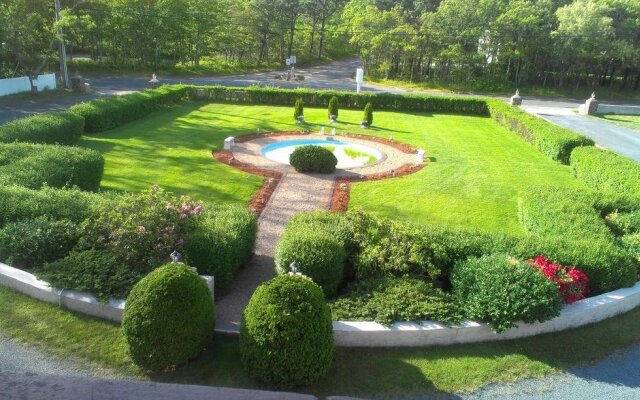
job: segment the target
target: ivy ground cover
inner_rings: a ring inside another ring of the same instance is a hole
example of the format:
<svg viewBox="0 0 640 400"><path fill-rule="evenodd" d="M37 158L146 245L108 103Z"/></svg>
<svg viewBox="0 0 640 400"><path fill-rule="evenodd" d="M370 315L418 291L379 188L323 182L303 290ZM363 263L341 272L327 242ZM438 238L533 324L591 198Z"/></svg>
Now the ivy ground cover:
<svg viewBox="0 0 640 400"><path fill-rule="evenodd" d="M291 107L209 104L193 102L160 112L113 130L85 137L81 145L101 151L105 158L105 171L102 186L106 189L141 191L156 183L170 191L187 194L196 199L226 203L246 203L261 183L260 178L244 173L213 160L209 151L222 149L224 138L262 131L299 131L308 129L317 132L324 126L326 131L335 127L339 133L352 132L393 139L426 149L430 161L427 168L409 177L354 185L350 208L362 208L377 214L410 221L515 233L521 232L517 217L517 197L521 190L532 185L578 186L569 169L547 158L519 137L488 118L474 116L387 112L375 112L375 127L360 130L362 111L341 109L338 123L328 124L326 109L305 108L305 125L295 125Z"/></svg>

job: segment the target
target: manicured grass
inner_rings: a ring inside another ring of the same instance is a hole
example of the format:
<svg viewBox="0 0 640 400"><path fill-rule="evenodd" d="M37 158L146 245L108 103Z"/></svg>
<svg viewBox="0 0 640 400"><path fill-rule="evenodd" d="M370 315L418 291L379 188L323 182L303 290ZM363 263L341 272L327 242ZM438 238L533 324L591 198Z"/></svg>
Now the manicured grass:
<svg viewBox="0 0 640 400"><path fill-rule="evenodd" d="M320 395L340 394L358 396L398 396L439 392L468 392L490 383L545 376L545 374L595 361L618 349L640 341L640 308L628 313L597 324L563 332L544 335L538 337L501 342L444 347L393 349L338 348L334 365L328 377L313 386L295 389ZM112 324L77 315L19 294L5 288L0 288L0 332L49 353L90 362L93 367L103 367L110 371L136 379L150 379L169 382L251 388L260 387L247 377L240 362L237 338L217 335L211 348L197 360L172 372L146 376L133 365L126 353L120 328Z"/></svg>
<svg viewBox="0 0 640 400"><path fill-rule="evenodd" d="M607 114L600 114L596 116L618 125L619 125L637 129L640 130L640 115L629 115Z"/></svg>
<svg viewBox="0 0 640 400"><path fill-rule="evenodd" d="M224 137L254 133L258 127L262 132L283 130L296 131L309 129L317 133L323 125L327 131L336 126L338 133L351 132L368 134L408 143L425 149L431 161L428 166L417 174L402 178L354 185L350 207L410 221L478 228L491 231L522 232L517 220L517 198L520 190L530 185L570 186L579 184L572 176L570 169L550 160L514 134L487 118L457 115L375 112L375 127L360 130L362 111L340 110L339 122L328 124L326 110L305 108L306 125L298 126L293 120L292 107L246 106L219 104L190 103L164 111L114 130L84 138L81 145L102 151L106 159L103 188L130 191L144 190L155 183L173 192L187 194L199 200L227 203L246 203L260 184L261 179L222 164L212 159L209 151L222 148Z"/></svg>

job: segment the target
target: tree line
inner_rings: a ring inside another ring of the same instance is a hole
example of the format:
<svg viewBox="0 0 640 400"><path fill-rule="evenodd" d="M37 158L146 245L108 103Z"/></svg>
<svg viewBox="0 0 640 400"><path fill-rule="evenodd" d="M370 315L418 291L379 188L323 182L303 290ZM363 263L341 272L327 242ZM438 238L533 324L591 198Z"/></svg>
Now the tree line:
<svg viewBox="0 0 640 400"><path fill-rule="evenodd" d="M156 69L161 65L197 65L220 62L273 65L294 54L302 63L359 53L370 78L495 87L500 86L538 85L559 87L604 86L639 90L640 84L640 1L633 0L61 0L62 9L59 21L54 18L54 0L4 0L0 5L0 75L7 76L38 73L42 68L55 66L59 38L63 38L70 58L81 55L99 63L121 66L142 66Z"/></svg>

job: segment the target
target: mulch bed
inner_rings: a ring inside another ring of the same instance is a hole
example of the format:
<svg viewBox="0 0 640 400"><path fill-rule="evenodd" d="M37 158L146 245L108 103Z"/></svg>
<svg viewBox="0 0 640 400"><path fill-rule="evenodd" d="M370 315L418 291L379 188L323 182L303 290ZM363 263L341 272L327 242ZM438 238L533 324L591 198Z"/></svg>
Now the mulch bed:
<svg viewBox="0 0 640 400"><path fill-rule="evenodd" d="M363 175L350 177L344 177L336 179L333 190L330 211L335 212L347 212L350 197L351 183L361 181L372 181L392 178L404 176L417 172L424 168L427 164L420 164L416 165L410 164L405 164L399 168L391 171L367 175Z"/></svg>
<svg viewBox="0 0 640 400"><path fill-rule="evenodd" d="M263 211L271 196L282 178L282 173L262 168L256 167L252 165L244 163L234 158L232 153L229 151L212 151L212 156L218 161L252 174L265 177L262 185L251 200L248 206L249 210L259 216Z"/></svg>

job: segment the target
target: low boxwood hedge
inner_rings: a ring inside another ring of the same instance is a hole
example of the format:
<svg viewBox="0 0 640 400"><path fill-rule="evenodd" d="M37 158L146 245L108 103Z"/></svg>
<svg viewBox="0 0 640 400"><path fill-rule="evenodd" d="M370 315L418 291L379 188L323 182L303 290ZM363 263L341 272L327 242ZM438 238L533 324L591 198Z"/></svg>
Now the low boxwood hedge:
<svg viewBox="0 0 640 400"><path fill-rule="evenodd" d="M546 321L560 314L563 302L556 285L530 265L524 262L503 254L498 254L475 258L471 258L455 265L451 278L454 294L462 305L468 318L479 319L488 323L497 332L502 332L509 328L516 326L516 322L521 321L529 323Z"/></svg>
<svg viewBox="0 0 640 400"><path fill-rule="evenodd" d="M85 118L85 132L92 133L106 131L144 117L163 106L177 103L183 100L186 95L186 90L185 86L176 85L172 86L163 86L157 89L149 90L144 91L121 96L114 96L98 99L72 106L69 111Z"/></svg>
<svg viewBox="0 0 640 400"><path fill-rule="evenodd" d="M257 219L255 215L243 208L232 206L227 207L220 207L206 208L202 215L198 216L194 230L185 237L184 253L188 264L197 268L200 274L215 276L216 291L222 291L230 284L238 270L252 254L255 242L257 227Z"/></svg>
<svg viewBox="0 0 640 400"><path fill-rule="evenodd" d="M65 146L18 143L0 144L0 185L9 185L14 184L34 189L38 189L45 185L56 188L76 186L83 190L94 191L99 189L104 169L104 158L100 153L94 150Z"/></svg>
<svg viewBox="0 0 640 400"><path fill-rule="evenodd" d="M568 129L554 125L538 117L531 115L516 107L511 106L500 100L490 100L486 100L490 116L499 123L520 135L523 139L530 143L544 154L561 163L568 164L571 153L575 148L583 146L593 146L594 142L592 140L582 136Z"/></svg>
<svg viewBox="0 0 640 400"><path fill-rule="evenodd" d="M0 231L0 260L18 268L29 269L65 257L77 243L79 236L76 224L67 220L55 220L48 216L41 216L34 218L6 224Z"/></svg>
<svg viewBox="0 0 640 400"><path fill-rule="evenodd" d="M281 275L259 286L253 294L244 312L240 330L239 342L241 359L249 376L264 383L278 387L290 387L313 383L326 375L330 369L334 355L332 318L321 288L305 276Z"/></svg>
<svg viewBox="0 0 640 400"><path fill-rule="evenodd" d="M604 190L626 195L633 196L636 200L640 198L640 166L637 162L610 151L603 150L593 147L587 147L575 149L571 155L570 162L572 168L577 178L582 181L587 185L597 190Z"/></svg>
<svg viewBox="0 0 640 400"><path fill-rule="evenodd" d="M44 216L54 219L64 219L69 220L77 224L86 219L95 215L105 201L105 197L94 193L86 192L75 189L55 189L47 187L36 190L18 186L0 186L0 228L8 223Z"/></svg>
<svg viewBox="0 0 640 400"><path fill-rule="evenodd" d="M296 171L301 172L322 173L326 174L334 172L337 164L337 159L333 153L327 149L323 147L315 145L307 145L297 147L290 156L289 161L290 165L294 167Z"/></svg>
<svg viewBox="0 0 640 400"><path fill-rule="evenodd" d="M71 112L57 112L55 113L45 113L14 120L0 126L0 142L4 143L21 142L48 144L62 144L67 145L76 144L84 131L84 118Z"/></svg>
<svg viewBox="0 0 640 400"><path fill-rule="evenodd" d="M204 348L209 346L213 337L214 325L214 307L210 291L204 281L187 267L179 264L169 264L155 269L134 286L127 298L123 317L122 326L128 352L135 364L146 370L158 371L183 364L201 354Z"/></svg>
<svg viewBox="0 0 640 400"><path fill-rule="evenodd" d="M343 280L346 255L342 243L327 232L315 231L304 228L302 229L287 229L278 242L275 257L276 272L281 275L290 272L290 264L295 261L299 264L299 272L309 277L322 288L327 297L333 297Z"/></svg>

